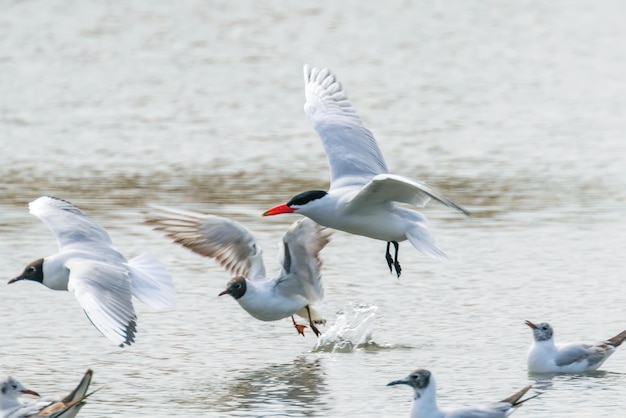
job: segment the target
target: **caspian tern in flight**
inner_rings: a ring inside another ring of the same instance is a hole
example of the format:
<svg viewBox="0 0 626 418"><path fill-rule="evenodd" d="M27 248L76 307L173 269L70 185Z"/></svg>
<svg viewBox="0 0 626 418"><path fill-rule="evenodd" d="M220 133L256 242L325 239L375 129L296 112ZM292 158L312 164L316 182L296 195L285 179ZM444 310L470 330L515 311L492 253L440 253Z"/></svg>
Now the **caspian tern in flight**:
<svg viewBox="0 0 626 418"><path fill-rule="evenodd" d="M53 255L33 261L25 268L21 275L9 281L9 284L23 280L28 280L38 282L53 290L63 290L73 292L91 323L106 337L120 347L132 344L135 339L137 318L132 302L132 295L155 309L171 308L175 302L175 290L170 276L165 267L151 254L145 253L129 260L116 250L108 233L76 207L67 201L52 197L42 196L29 204L29 212L46 224L56 237L60 252Z"/></svg>
<svg viewBox="0 0 626 418"><path fill-rule="evenodd" d="M528 371L536 373L580 373L598 369L616 350L626 339L626 330L607 340L592 344L580 343L571 343L563 345L556 345L553 336L553 328L547 323L533 323L527 320L525 324L532 329L534 341L530 348L528 355Z"/></svg>
<svg viewBox="0 0 626 418"><path fill-rule="evenodd" d="M432 198L469 216L469 212L424 183L389 173L381 152L371 132L365 127L336 78L328 69L317 70L304 65L305 92L306 102L303 109L321 138L330 165L330 187L328 191L313 190L300 193L284 204L278 205L264 212L262 216L294 213L303 215L322 225L339 230L380 240L387 242L386 259L390 271L400 276L401 268L398 258L399 242L407 240L418 250L436 259L443 259L446 255L435 244L425 225L427 221L425 216L416 211L401 207L400 202L422 207ZM395 257L391 257L390 248L391 243L395 249Z"/></svg>
<svg viewBox="0 0 626 418"><path fill-rule="evenodd" d="M27 389L18 381L15 378L9 377L0 382L0 418L32 418L36 417L59 418L72 418L76 416L80 410L85 404L85 399L93 394L95 390L87 395L87 391L91 382L93 371L87 370L77 387L69 394L60 400L47 397L42 399L32 400L20 400L17 396L27 394L39 397L37 392Z"/></svg>
<svg viewBox="0 0 626 418"><path fill-rule="evenodd" d="M318 254L329 241L331 231L305 218L293 223L284 234L279 253L280 269L273 278L266 278L261 248L257 244L253 234L244 226L238 222L218 216L161 207L154 207L159 211L148 215L147 223L154 225L155 229L163 232L177 243L200 255L213 258L235 277L229 281L226 289L218 295L230 295L254 318L264 321L276 321L290 316L299 334L303 335L304 325L297 324L293 315L297 315L306 319L314 333L319 337L320 333L315 324L325 324L323 317L309 305L323 298L323 290L320 271L322 264Z"/></svg>
<svg viewBox="0 0 626 418"><path fill-rule="evenodd" d="M523 395L533 386L529 385L507 398L499 402L473 407L465 407L454 409L440 409L437 404L436 397L436 386L434 378L430 371L423 369L419 369L414 371L404 379L393 381L386 385L390 386L402 384L412 387L414 391L414 398L410 418L504 418L511 414L526 401L540 395L537 394L520 401Z"/></svg>

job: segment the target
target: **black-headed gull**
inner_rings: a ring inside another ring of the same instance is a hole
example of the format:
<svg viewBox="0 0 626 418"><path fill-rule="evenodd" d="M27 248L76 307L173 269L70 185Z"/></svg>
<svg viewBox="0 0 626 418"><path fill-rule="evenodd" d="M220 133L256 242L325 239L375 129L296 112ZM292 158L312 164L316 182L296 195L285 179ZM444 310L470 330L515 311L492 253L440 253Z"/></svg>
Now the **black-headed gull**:
<svg viewBox="0 0 626 418"><path fill-rule="evenodd" d="M165 309L173 306L175 302L175 290L170 276L165 267L153 255L146 253L129 260L114 248L111 238L106 231L68 201L52 197L43 196L28 204L30 212L48 226L56 237L60 252L53 255L33 261L24 270L21 275L9 281L9 284L22 280L29 280L38 282L54 290L66 290L73 292L92 324L107 338L121 347L132 344L135 339L137 318L132 302L132 295L155 309Z"/></svg>
<svg viewBox="0 0 626 418"><path fill-rule="evenodd" d="M598 369L608 357L610 357L626 338L626 330L607 340L592 344L580 343L571 343L563 345L556 345L554 341L553 328L547 323L533 323L527 320L525 324L532 329L534 341L530 348L528 355L528 371L535 373L580 373Z"/></svg>
<svg viewBox="0 0 626 418"><path fill-rule="evenodd" d="M403 379L390 382L387 386L403 384L412 387L414 391L414 398L410 418L504 418L511 414L526 401L539 395L534 395L523 400L520 400L533 385L527 386L504 400L482 406L470 407L465 407L454 409L440 409L437 404L436 397L436 386L434 378L430 371L423 369L419 369L414 371Z"/></svg>
<svg viewBox="0 0 626 418"><path fill-rule="evenodd" d="M39 397L39 394L24 387L20 382L13 378L9 377L0 382L0 418L25 418L36 417L59 418L72 418L76 416L80 410L85 404L85 399L95 392L87 393L93 374L92 370L87 370L77 387L69 394L60 400L51 398L46 398L34 400L21 400L17 398L21 395L28 394Z"/></svg>
<svg viewBox="0 0 626 418"><path fill-rule="evenodd" d="M323 298L323 290L320 271L322 263L319 257L319 253L329 241L331 231L307 219L302 219L292 224L284 234L279 253L280 271L272 278L266 278L265 269L262 257L262 249L258 246L252 233L240 223L218 216L155 206L158 211L149 215L147 222L179 244L203 256L213 258L235 277L228 282L227 287L219 296L229 294L252 316L263 321L275 321L291 316L294 325L302 336L305 326L295 322L293 315L298 315L308 320L312 330L319 337L320 333L315 325L326 322L310 305Z"/></svg>
<svg viewBox="0 0 626 418"><path fill-rule="evenodd" d="M436 245L426 227L426 217L419 212L402 207L397 203L404 203L422 207L432 198L467 215L469 212L424 183L389 173L381 152L372 134L364 125L333 74L327 69L320 70L304 66L305 93L306 101L303 109L312 122L322 141L329 163L331 181L329 191L313 190L300 193L284 204L275 206L263 213L263 217L291 212L303 215L322 225L339 230L388 242L385 257L390 270L400 276L401 268L398 258L399 242L407 240L418 250L437 259L445 259L445 254ZM394 244L395 254L393 259L390 252L390 244Z"/></svg>

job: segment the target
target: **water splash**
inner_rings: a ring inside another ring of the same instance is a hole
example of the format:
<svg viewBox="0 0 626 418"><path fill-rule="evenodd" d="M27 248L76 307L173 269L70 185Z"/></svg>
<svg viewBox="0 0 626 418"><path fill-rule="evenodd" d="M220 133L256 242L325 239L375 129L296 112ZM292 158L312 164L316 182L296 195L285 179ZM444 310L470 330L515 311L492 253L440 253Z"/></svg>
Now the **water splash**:
<svg viewBox="0 0 626 418"><path fill-rule="evenodd" d="M373 333L374 317L379 307L365 304L351 305L337 312L337 318L333 324L321 336L318 340L317 345L311 350L314 352L350 352L360 349L375 349L384 348L373 341L372 335Z"/></svg>

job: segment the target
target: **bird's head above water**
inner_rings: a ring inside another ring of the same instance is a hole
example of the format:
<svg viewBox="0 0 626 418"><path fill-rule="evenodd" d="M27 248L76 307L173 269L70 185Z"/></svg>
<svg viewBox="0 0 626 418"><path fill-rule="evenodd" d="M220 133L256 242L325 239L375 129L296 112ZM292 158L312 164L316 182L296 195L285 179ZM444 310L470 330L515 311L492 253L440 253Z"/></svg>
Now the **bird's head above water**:
<svg viewBox="0 0 626 418"><path fill-rule="evenodd" d="M530 321L526 320L525 323L528 326L533 330L533 334L535 341L543 341L550 340L553 336L553 330L551 326L547 323L541 323L535 324Z"/></svg>
<svg viewBox="0 0 626 418"><path fill-rule="evenodd" d="M424 391L435 381L431 378L432 376L430 371L423 369L417 369L403 379L393 381L387 384L387 386L390 386L402 384L410 386L414 389L416 397L419 398Z"/></svg>
<svg viewBox="0 0 626 418"><path fill-rule="evenodd" d="M286 203L275 206L263 213L262 216L269 216L287 213L297 213L308 207L312 204L319 201L319 200L327 195L327 191L317 190L311 190L300 193L292 198Z"/></svg>
<svg viewBox="0 0 626 418"><path fill-rule="evenodd" d="M27 389L18 381L14 378L9 376L0 383L0 394L4 397L15 398L20 395L24 394L28 394L39 397L40 396L37 392Z"/></svg>
<svg viewBox="0 0 626 418"><path fill-rule="evenodd" d="M8 283L9 284L22 280L29 280L41 283L43 283L43 267L44 259L39 259L29 263L20 275L10 280Z"/></svg>
<svg viewBox="0 0 626 418"><path fill-rule="evenodd" d="M235 299L239 299L245 294L247 287L246 279L240 276L232 279L228 282L225 290L221 292L218 296L221 296L227 294L231 295Z"/></svg>

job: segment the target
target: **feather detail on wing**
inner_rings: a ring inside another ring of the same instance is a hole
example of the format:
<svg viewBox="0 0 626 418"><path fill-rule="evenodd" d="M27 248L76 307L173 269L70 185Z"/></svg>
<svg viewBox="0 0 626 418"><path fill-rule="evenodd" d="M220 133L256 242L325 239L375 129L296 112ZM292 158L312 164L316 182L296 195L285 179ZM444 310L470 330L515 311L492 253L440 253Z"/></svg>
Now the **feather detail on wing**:
<svg viewBox="0 0 626 418"><path fill-rule="evenodd" d="M57 198L47 196L43 196L33 201L29 204L29 210L31 214L39 218L55 235L60 249L71 247L74 244L83 245L86 243L95 243L98 245L112 245L111 239L108 233L91 219L84 215L82 211L67 201Z"/></svg>
<svg viewBox="0 0 626 418"><path fill-rule="evenodd" d="M327 69L310 68L304 65L305 99L304 111L313 124L321 139L326 152L330 168L331 180L331 189L351 185L361 185L366 183L371 177L388 171L381 152L372 134L363 124L344 91L334 75Z"/></svg>
<svg viewBox="0 0 626 418"><path fill-rule="evenodd" d="M154 229L162 232L176 243L181 245L200 255L213 258L229 272L235 276L242 276L249 279L264 278L265 270L262 258L262 250L257 244L253 235L246 227L239 223L219 216L203 214L195 212L156 206L157 212L149 214L146 222L154 227Z"/></svg>
<svg viewBox="0 0 626 418"><path fill-rule="evenodd" d="M284 235L279 255L279 260L282 266L280 274L279 288L286 293L298 293L305 296L310 303L323 298L323 288L321 280L321 271L322 263L319 253L328 243L332 234L330 230L318 224L307 218L302 218L292 224Z"/></svg>
<svg viewBox="0 0 626 418"><path fill-rule="evenodd" d="M132 302L132 294L129 274L127 270L106 263L89 260L73 259L65 264L70 270L68 290L73 292L92 324L106 337L120 346L130 345L134 342L136 331L136 316Z"/></svg>
<svg viewBox="0 0 626 418"><path fill-rule="evenodd" d="M471 214L468 211L443 195L435 189L427 184L411 180L401 176L390 174L380 174L371 179L348 204L347 209L361 209L365 206L380 204L387 201L411 204L420 207L425 206L431 198L434 199L447 206L457 210L468 216Z"/></svg>

